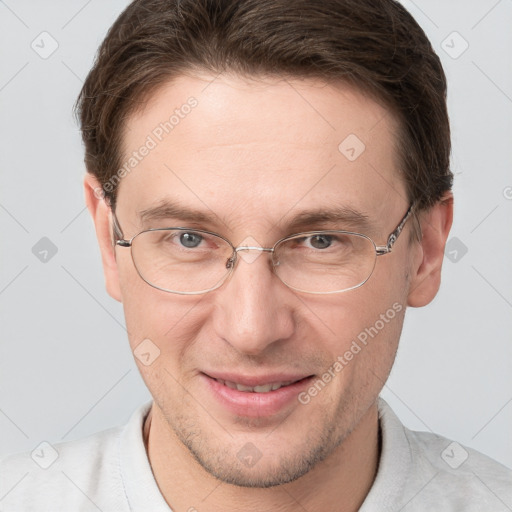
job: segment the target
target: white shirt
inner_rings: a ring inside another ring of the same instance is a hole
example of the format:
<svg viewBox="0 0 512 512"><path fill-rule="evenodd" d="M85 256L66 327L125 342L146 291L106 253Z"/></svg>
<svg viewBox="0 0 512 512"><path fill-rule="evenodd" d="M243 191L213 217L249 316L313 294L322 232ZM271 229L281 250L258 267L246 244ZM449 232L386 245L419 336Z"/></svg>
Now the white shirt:
<svg viewBox="0 0 512 512"><path fill-rule="evenodd" d="M161 493L154 478L144 445L142 430L144 420L151 406L149 402L137 408L125 426L108 429L80 440L44 446L34 452L9 456L0 461L0 511L5 512L79 512L126 512L133 511L156 512L171 512ZM405 428L386 402L379 398L379 419L382 438L382 447L378 470L374 483L359 512L464 511L485 512L512 511L512 471L481 453L431 433L411 431Z"/></svg>

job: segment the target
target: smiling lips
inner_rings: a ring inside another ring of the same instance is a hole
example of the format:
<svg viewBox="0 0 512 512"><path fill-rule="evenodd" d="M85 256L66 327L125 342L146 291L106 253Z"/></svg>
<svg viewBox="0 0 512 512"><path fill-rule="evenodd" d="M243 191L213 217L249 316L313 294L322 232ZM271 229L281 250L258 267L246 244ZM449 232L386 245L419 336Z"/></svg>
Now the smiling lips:
<svg viewBox="0 0 512 512"><path fill-rule="evenodd" d="M231 389L244 392L267 393L293 384L311 376L307 374L274 373L260 376L248 376L243 374L239 374L224 372L204 372L204 375Z"/></svg>
<svg viewBox="0 0 512 512"><path fill-rule="evenodd" d="M202 373L202 379L212 397L225 411L236 416L251 418L268 418L292 407L300 406L297 397L310 383L315 376L311 375L269 374L265 376L252 377L231 373L212 373Z"/></svg>

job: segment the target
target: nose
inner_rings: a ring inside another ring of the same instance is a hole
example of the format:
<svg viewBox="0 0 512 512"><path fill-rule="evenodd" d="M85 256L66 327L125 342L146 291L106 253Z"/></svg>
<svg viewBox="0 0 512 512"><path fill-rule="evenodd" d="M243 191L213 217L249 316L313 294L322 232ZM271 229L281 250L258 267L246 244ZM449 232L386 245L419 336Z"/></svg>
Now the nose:
<svg viewBox="0 0 512 512"><path fill-rule="evenodd" d="M238 252L234 270L222 287L212 292L216 294L213 323L217 336L223 339L239 352L248 355L257 356L267 351L270 345L291 337L295 329L293 302L293 292L285 286L273 272L272 268L271 253L257 248L246 247Z"/></svg>

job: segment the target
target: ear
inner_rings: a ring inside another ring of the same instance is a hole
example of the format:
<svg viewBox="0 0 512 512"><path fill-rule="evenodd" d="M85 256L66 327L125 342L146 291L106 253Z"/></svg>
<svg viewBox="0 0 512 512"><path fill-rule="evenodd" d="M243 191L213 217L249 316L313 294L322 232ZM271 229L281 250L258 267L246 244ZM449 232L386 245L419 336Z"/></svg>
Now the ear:
<svg viewBox="0 0 512 512"><path fill-rule="evenodd" d="M101 254L107 292L112 297L120 302L122 302L116 258L115 257L115 250L112 243L111 216L111 209L106 203L103 190L97 178L90 173L86 173L84 180L84 188L86 205L93 220Z"/></svg>
<svg viewBox="0 0 512 512"><path fill-rule="evenodd" d="M411 277L408 298L408 305L412 307L420 307L429 304L435 297L440 287L442 266L446 241L452 224L453 216L453 196L451 192L447 192L441 200L421 215L419 221L421 226L422 236L419 246L418 256L415 260L411 269Z"/></svg>

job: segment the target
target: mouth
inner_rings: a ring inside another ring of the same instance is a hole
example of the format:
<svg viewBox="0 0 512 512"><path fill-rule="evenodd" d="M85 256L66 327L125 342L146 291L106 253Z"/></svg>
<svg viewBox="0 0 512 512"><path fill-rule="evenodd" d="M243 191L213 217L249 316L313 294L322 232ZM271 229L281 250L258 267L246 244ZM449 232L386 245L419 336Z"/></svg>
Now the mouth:
<svg viewBox="0 0 512 512"><path fill-rule="evenodd" d="M277 374L262 376L248 376L232 374L213 374L209 372L200 374L207 391L224 413L239 417L256 418L268 418L281 413L288 412L294 407L299 406L298 395L308 387L314 378L314 375L291 375Z"/></svg>

